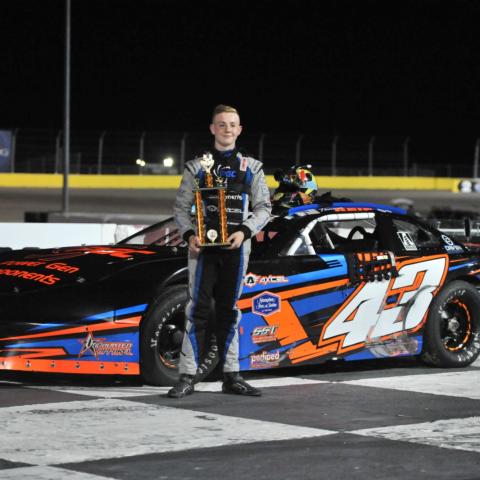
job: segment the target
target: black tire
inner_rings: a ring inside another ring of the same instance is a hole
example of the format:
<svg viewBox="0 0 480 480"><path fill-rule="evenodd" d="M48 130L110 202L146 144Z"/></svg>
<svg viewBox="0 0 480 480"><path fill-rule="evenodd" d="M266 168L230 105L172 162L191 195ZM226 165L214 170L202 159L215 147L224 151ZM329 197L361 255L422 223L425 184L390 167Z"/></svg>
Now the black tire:
<svg viewBox="0 0 480 480"><path fill-rule="evenodd" d="M425 328L422 358L425 363L439 367L447 368L464 367L472 363L480 355L480 295L475 287L464 281L454 281L444 287L433 301Z"/></svg>
<svg viewBox="0 0 480 480"><path fill-rule="evenodd" d="M185 308L187 301L187 287L183 285L177 285L167 288L163 294L156 299L149 309L146 316L142 322L140 336L140 354L141 374L145 382L154 385L173 385L178 379L178 364L185 325Z"/></svg>

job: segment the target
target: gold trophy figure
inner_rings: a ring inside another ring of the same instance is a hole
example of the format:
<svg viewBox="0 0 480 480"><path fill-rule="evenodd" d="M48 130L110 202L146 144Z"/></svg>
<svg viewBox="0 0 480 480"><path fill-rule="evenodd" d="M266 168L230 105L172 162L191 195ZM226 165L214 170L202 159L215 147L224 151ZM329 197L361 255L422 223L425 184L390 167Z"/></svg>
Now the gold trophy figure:
<svg viewBox="0 0 480 480"><path fill-rule="evenodd" d="M195 195L195 206L196 212L197 234L200 240L200 246L204 247L211 246L225 246L229 245L228 238L226 206L226 189L225 182L220 176L216 176L214 180L211 170L214 164L214 160L211 153L204 154L200 162L202 168L205 173L205 187L196 186L198 187L193 191ZM216 206L212 203L216 199Z"/></svg>

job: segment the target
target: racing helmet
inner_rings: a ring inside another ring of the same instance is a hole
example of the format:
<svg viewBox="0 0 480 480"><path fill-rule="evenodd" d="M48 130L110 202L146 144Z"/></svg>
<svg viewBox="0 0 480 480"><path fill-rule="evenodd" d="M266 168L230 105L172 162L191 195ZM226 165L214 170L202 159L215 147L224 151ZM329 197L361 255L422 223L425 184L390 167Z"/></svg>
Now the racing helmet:
<svg viewBox="0 0 480 480"><path fill-rule="evenodd" d="M280 171L275 172L274 177L279 183L278 187L275 191L272 198L273 205L277 207L290 208L313 203L317 192L317 183L315 177L311 171L311 165L293 166L286 172Z"/></svg>

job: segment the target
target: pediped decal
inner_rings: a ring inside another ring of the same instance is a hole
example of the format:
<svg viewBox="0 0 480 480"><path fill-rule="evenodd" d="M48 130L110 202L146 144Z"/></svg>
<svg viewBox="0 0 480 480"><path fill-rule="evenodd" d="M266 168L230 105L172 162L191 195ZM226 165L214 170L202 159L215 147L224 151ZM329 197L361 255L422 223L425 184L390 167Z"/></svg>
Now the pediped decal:
<svg viewBox="0 0 480 480"><path fill-rule="evenodd" d="M288 283L288 278L283 275L258 275L251 273L247 273L244 278L244 285L247 287L252 288L258 285L279 284L284 283Z"/></svg>
<svg viewBox="0 0 480 480"><path fill-rule="evenodd" d="M266 316L271 315L280 311L281 309L281 300L279 296L274 293L266 291L252 298L252 312L265 317Z"/></svg>
<svg viewBox="0 0 480 480"><path fill-rule="evenodd" d="M279 365L280 361L280 350L276 350L271 352L263 351L258 354L252 354L250 357L250 362L251 368L271 368Z"/></svg>

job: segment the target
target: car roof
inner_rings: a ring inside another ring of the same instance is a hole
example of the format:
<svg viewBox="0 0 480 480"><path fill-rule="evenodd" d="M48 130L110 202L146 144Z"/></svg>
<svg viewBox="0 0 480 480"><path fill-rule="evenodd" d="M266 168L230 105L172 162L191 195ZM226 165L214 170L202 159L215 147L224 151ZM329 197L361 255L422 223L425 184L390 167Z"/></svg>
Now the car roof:
<svg viewBox="0 0 480 480"><path fill-rule="evenodd" d="M339 213L346 212L357 212L376 211L384 213L392 213L402 215L406 215L407 213L404 209L397 207L366 202L336 202L329 204L309 204L291 208L285 211L282 215L288 216L303 212L303 214Z"/></svg>

